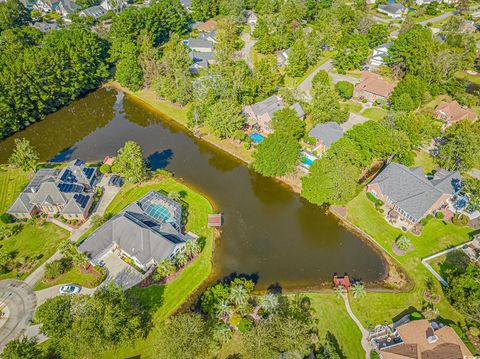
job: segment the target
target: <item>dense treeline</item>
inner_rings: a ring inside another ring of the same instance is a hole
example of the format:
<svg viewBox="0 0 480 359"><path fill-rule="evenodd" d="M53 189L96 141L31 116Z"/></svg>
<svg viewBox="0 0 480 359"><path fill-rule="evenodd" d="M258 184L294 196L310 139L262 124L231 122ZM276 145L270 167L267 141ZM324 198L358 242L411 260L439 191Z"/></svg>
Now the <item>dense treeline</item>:
<svg viewBox="0 0 480 359"><path fill-rule="evenodd" d="M107 52L108 48L107 43L102 40L88 29L79 27L73 27L43 34L31 27L19 27L5 30L0 36L0 136L5 136L12 133L52 112L86 92L97 87L100 81L108 76Z"/></svg>

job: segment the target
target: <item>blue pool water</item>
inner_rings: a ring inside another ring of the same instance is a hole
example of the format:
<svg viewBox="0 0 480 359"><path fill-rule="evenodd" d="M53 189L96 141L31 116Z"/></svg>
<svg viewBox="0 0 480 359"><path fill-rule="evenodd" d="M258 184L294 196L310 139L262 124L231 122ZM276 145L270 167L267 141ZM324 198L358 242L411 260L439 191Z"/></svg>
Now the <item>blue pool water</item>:
<svg viewBox="0 0 480 359"><path fill-rule="evenodd" d="M314 161L311 159L305 156L303 156L302 159L302 163L303 163L309 166L313 164Z"/></svg>
<svg viewBox="0 0 480 359"><path fill-rule="evenodd" d="M158 220L164 221L166 222L170 219L171 215L169 211L166 208L159 204L152 204L145 208L145 212L152 217Z"/></svg>
<svg viewBox="0 0 480 359"><path fill-rule="evenodd" d="M258 133L254 133L250 135L250 137L254 143L259 143L263 141L264 140L264 136Z"/></svg>

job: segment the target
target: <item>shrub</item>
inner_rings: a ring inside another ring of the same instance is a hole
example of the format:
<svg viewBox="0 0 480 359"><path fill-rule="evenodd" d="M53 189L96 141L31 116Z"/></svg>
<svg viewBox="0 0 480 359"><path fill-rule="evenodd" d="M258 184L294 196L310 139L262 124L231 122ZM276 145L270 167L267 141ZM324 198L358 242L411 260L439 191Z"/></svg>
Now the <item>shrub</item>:
<svg viewBox="0 0 480 359"><path fill-rule="evenodd" d="M242 141L244 141L246 137L245 133L241 130L236 130L233 134L232 138L235 140Z"/></svg>
<svg viewBox="0 0 480 359"><path fill-rule="evenodd" d="M230 317L229 322L232 326L238 327L239 324L242 319L242 318L239 314L235 313Z"/></svg>
<svg viewBox="0 0 480 359"><path fill-rule="evenodd" d="M246 318L242 318L239 323L238 326L239 331L242 333L244 333L248 331L252 328L253 324L253 323L250 319Z"/></svg>
<svg viewBox="0 0 480 359"><path fill-rule="evenodd" d="M468 224L469 220L468 216L467 216L463 214L458 214L457 212L453 218L452 223L458 226L465 226Z"/></svg>
<svg viewBox="0 0 480 359"><path fill-rule="evenodd" d="M347 81L339 81L335 86L336 89L339 95L344 99L348 99L352 98L354 89L354 85Z"/></svg>
<svg viewBox="0 0 480 359"><path fill-rule="evenodd" d="M45 277L48 279L53 279L61 275L71 268L72 264L72 261L68 259L64 258L60 259L52 262L45 265Z"/></svg>
<svg viewBox="0 0 480 359"><path fill-rule="evenodd" d="M9 224L13 222L14 221L14 217L7 213L4 213L0 215L0 221L5 224Z"/></svg>
<svg viewBox="0 0 480 359"><path fill-rule="evenodd" d="M172 177L173 177L173 173L163 169L159 169L155 171L155 174L159 176Z"/></svg>
<svg viewBox="0 0 480 359"><path fill-rule="evenodd" d="M381 207L384 203L383 201L375 197L373 193L369 192L367 192L367 197L370 201L374 203L376 207Z"/></svg>
<svg viewBox="0 0 480 359"><path fill-rule="evenodd" d="M102 164L104 165L101 165L99 170L102 174L106 174L111 173L111 166L107 164Z"/></svg>
<svg viewBox="0 0 480 359"><path fill-rule="evenodd" d="M94 268L99 274L99 275L95 280L93 284L94 287L96 287L102 283L106 278L107 274L105 269L99 266L95 266Z"/></svg>
<svg viewBox="0 0 480 359"><path fill-rule="evenodd" d="M409 318L411 319L409 320L418 320L422 319L422 315L418 312L413 312L414 313L411 313Z"/></svg>
<svg viewBox="0 0 480 359"><path fill-rule="evenodd" d="M306 141L307 143L311 145L315 145L317 140L314 136L309 136Z"/></svg>
<svg viewBox="0 0 480 359"><path fill-rule="evenodd" d="M395 242L398 248L405 251L409 250L411 246L411 242L408 237L407 237L404 235L400 235L396 240Z"/></svg>
<svg viewBox="0 0 480 359"><path fill-rule="evenodd" d="M440 212L436 212L435 217L435 218L439 219L443 219L444 217L444 213L439 211Z"/></svg>
<svg viewBox="0 0 480 359"><path fill-rule="evenodd" d="M480 336L480 329L479 329L476 327L471 327L469 328L469 332L473 337L477 337Z"/></svg>
<svg viewBox="0 0 480 359"><path fill-rule="evenodd" d="M248 148L249 150L251 146L250 142L244 142L243 145L244 149L248 150Z"/></svg>

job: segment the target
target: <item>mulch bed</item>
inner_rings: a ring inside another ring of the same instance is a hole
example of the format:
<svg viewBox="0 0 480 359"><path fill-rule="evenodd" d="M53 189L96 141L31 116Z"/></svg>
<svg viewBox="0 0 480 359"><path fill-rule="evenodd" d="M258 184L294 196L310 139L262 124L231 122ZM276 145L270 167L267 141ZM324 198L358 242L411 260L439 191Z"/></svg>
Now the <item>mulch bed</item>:
<svg viewBox="0 0 480 359"><path fill-rule="evenodd" d="M399 248L398 247L396 243L393 243L392 246L392 251L398 256L403 256L407 254L405 253L412 251L414 248L412 244L409 249L409 250L406 251Z"/></svg>
<svg viewBox="0 0 480 359"><path fill-rule="evenodd" d="M435 293L432 294L429 290L426 289L423 294L425 300L434 304L438 303L441 299L440 295Z"/></svg>

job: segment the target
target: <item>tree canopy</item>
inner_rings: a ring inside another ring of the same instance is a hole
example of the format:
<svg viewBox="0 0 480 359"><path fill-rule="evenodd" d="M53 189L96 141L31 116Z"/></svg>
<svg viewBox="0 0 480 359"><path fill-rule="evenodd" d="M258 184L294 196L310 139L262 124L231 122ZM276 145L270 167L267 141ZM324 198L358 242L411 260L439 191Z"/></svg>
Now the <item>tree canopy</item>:
<svg viewBox="0 0 480 359"><path fill-rule="evenodd" d="M301 147L297 140L291 136L283 134L273 133L275 134L270 135L257 146L253 154L253 160L252 165L255 170L265 176L273 177L285 175L287 173L293 171L299 159L299 155Z"/></svg>
<svg viewBox="0 0 480 359"><path fill-rule="evenodd" d="M272 122L272 126L275 133L280 134L284 134L293 137L298 140L304 136L306 123L303 120L299 118L295 110L287 108L275 112L273 116Z"/></svg>
<svg viewBox="0 0 480 359"><path fill-rule="evenodd" d="M147 171L145 162L143 158L143 153L142 149L136 142L132 141L127 141L124 146L124 147L119 150L112 167L112 171L120 175L125 178L128 182L136 183L141 181L147 177Z"/></svg>
<svg viewBox="0 0 480 359"><path fill-rule="evenodd" d="M9 159L9 163L21 168L25 171L33 170L35 172L39 157L39 153L30 143L27 139L23 138L21 139L15 139L15 147Z"/></svg>

